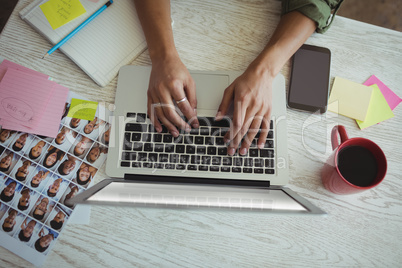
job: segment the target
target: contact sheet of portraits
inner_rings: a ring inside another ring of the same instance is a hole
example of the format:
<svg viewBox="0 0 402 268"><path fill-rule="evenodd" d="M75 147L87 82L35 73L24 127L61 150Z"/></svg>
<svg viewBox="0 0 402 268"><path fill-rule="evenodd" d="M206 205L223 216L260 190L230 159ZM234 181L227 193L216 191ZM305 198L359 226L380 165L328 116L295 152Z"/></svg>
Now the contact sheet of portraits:
<svg viewBox="0 0 402 268"><path fill-rule="evenodd" d="M43 137L4 129L0 129L0 245L6 248L36 265L42 264L72 215L74 208L66 205L65 201L86 189L90 185L94 177L105 161L108 148L110 125L107 121L111 115L100 105L95 118L90 121L67 117L70 104L72 98L84 99L70 91L65 107L65 111L56 138Z"/></svg>

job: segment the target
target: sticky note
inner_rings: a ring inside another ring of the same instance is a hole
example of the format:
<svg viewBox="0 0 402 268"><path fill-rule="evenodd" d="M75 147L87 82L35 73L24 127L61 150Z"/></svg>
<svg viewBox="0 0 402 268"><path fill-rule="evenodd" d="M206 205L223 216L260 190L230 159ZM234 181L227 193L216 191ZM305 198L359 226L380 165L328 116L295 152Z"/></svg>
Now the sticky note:
<svg viewBox="0 0 402 268"><path fill-rule="evenodd" d="M78 99L72 98L70 107L69 112L67 116L69 117L87 120L93 120L95 116L98 104L97 102Z"/></svg>
<svg viewBox="0 0 402 268"><path fill-rule="evenodd" d="M365 121L373 91L372 87L365 86L349 80L338 77L336 77L333 84L331 94L328 103L328 110L348 117L362 121Z"/></svg>
<svg viewBox="0 0 402 268"><path fill-rule="evenodd" d="M0 118L20 124L31 128L37 126L44 112L44 107L46 107L50 98L50 95L54 88L54 83L44 78L18 70L8 68L0 84Z"/></svg>
<svg viewBox="0 0 402 268"><path fill-rule="evenodd" d="M394 110L397 105L401 102L402 102L402 99L398 96L380 80L374 75L372 75L364 84L364 85L369 86L376 84L380 90L382 94L385 98L391 110Z"/></svg>
<svg viewBox="0 0 402 268"><path fill-rule="evenodd" d="M373 88L373 92L369 107L365 121L356 120L357 124L359 125L360 129L363 129L381 122L390 118L395 117L385 98L377 85L372 85L371 88Z"/></svg>
<svg viewBox="0 0 402 268"><path fill-rule="evenodd" d="M86 12L84 7L79 0L50 0L45 3L39 6L53 29L56 29L78 17Z"/></svg>
<svg viewBox="0 0 402 268"><path fill-rule="evenodd" d="M0 80L2 79L6 72L8 68L10 68L25 72L26 73L41 77L42 77L48 80L49 76L28 68L26 67L4 59L2 63L0 65Z"/></svg>
<svg viewBox="0 0 402 268"><path fill-rule="evenodd" d="M9 129L16 130L28 133L55 138L58 134L61 118L64 110L64 106L69 92L69 89L56 83L50 80L49 83L53 83L55 86L47 105L44 109L44 112L37 126L33 128L29 128L19 124L9 121L5 121L1 120L0 122L4 128Z"/></svg>

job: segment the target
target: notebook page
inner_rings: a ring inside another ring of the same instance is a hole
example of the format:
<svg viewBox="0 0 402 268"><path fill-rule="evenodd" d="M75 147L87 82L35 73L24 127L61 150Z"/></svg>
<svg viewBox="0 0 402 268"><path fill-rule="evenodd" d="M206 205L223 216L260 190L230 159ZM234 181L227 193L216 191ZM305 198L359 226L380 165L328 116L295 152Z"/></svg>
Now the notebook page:
<svg viewBox="0 0 402 268"><path fill-rule="evenodd" d="M86 26L66 43L60 49L90 76L99 85L104 86L116 76L121 66L131 63L136 57L146 49L146 41L132 0L117 0L109 7ZM53 30L37 4L35 8L30 6L23 10L20 15L24 19L33 27L51 42L55 44L79 25L83 21L92 14L107 1L101 1L94 3L88 0L81 0L82 3L87 11L87 13L55 30ZM40 4L47 1L39 1L34 3Z"/></svg>

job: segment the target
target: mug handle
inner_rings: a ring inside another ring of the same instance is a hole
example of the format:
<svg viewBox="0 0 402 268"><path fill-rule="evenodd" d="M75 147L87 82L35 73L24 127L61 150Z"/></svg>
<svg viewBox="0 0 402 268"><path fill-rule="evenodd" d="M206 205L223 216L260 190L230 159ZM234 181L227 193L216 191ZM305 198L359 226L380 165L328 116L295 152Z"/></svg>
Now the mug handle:
<svg viewBox="0 0 402 268"><path fill-rule="evenodd" d="M349 139L348 135L344 126L340 125L336 125L338 126L334 126L331 133L331 137L332 149L335 150L338 146L344 142ZM338 135L339 135L341 142L339 145L338 139Z"/></svg>

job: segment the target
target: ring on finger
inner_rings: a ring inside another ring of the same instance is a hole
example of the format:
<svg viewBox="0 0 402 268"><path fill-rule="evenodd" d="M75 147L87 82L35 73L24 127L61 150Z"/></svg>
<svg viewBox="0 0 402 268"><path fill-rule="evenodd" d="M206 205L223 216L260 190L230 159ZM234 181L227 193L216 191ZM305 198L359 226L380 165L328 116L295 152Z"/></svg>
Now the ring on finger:
<svg viewBox="0 0 402 268"><path fill-rule="evenodd" d="M181 99L175 102L178 104L184 102L187 100L187 97L185 97Z"/></svg>

